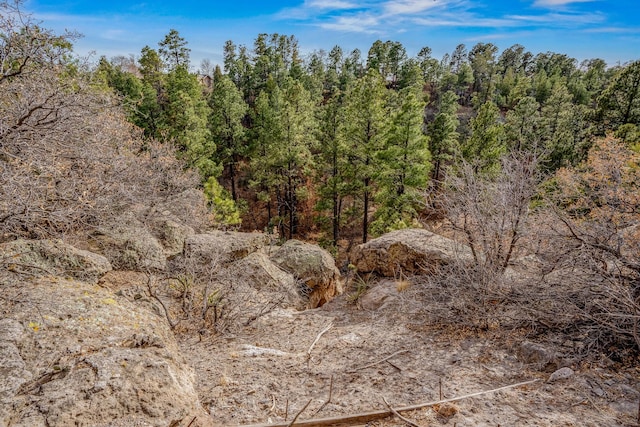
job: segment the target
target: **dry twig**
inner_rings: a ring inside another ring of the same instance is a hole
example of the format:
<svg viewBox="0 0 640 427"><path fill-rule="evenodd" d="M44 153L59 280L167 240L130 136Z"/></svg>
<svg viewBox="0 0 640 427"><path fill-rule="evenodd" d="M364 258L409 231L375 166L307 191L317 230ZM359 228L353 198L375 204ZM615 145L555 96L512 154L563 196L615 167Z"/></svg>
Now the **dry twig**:
<svg viewBox="0 0 640 427"><path fill-rule="evenodd" d="M327 327L326 327L318 334L313 342L307 351L307 358L309 359L311 356L311 352L314 347L322 336L324 334L328 331L334 326L331 322Z"/></svg>
<svg viewBox="0 0 640 427"><path fill-rule="evenodd" d="M310 399L304 406L294 417L291 422L286 425L286 427L289 427L293 426L298 417L303 413L312 401L312 399Z"/></svg>
<svg viewBox="0 0 640 427"><path fill-rule="evenodd" d="M327 400L314 412L314 416L318 414L326 405L330 403L332 398L333 382L333 375L332 375L330 380L330 384L329 393Z"/></svg>
<svg viewBox="0 0 640 427"><path fill-rule="evenodd" d="M421 427L421 426L417 424L405 417L404 417L393 408L388 402L385 397L381 397L386 405L391 412L400 419L404 422L413 427Z"/></svg>
<svg viewBox="0 0 640 427"><path fill-rule="evenodd" d="M352 373L356 372L360 370L363 370L381 363L385 362L394 357L400 354L407 352L409 352L409 350L405 349L406 350L401 350L394 353L384 358L364 366L353 369L349 371L346 372L351 373Z"/></svg>

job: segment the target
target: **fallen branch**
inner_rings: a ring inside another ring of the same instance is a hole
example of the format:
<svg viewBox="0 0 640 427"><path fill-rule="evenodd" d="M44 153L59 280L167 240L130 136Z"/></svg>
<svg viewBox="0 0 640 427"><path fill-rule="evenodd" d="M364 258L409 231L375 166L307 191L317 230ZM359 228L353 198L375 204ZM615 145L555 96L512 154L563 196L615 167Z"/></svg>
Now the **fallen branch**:
<svg viewBox="0 0 640 427"><path fill-rule="evenodd" d="M333 375L332 375L330 380L330 384L329 393L327 400L314 412L314 416L318 414L326 405L330 403L332 398L333 382Z"/></svg>
<svg viewBox="0 0 640 427"><path fill-rule="evenodd" d="M404 417L393 408L383 396L382 398L383 400L386 405L391 412L400 419L412 427L422 427L407 418Z"/></svg>
<svg viewBox="0 0 640 427"><path fill-rule="evenodd" d="M323 334L325 333L333 327L333 323L331 323L326 327L318 334L313 342L307 351L307 358L311 358L311 352L314 347L317 343Z"/></svg>
<svg viewBox="0 0 640 427"><path fill-rule="evenodd" d="M310 399L307 403L294 417L291 422L286 425L286 427L290 427L293 426L298 417L303 413L312 401L312 399Z"/></svg>
<svg viewBox="0 0 640 427"><path fill-rule="evenodd" d="M346 372L351 373L352 373L369 368L370 367L374 366L387 361L392 358L400 354L407 352L409 352L409 350L405 349L406 350L401 350L394 353L382 359L369 364L362 367L356 368Z"/></svg>
<svg viewBox="0 0 640 427"><path fill-rule="evenodd" d="M388 409L355 414L318 419L304 420L294 424L290 423L258 424L239 426L242 427L289 427L293 426L304 427L327 427L350 426L369 422L380 419L386 418L394 414ZM458 401L469 398L530 384L540 381L536 379L505 386L489 390L477 392L457 397L413 405L394 409L398 412L406 412L440 404Z"/></svg>

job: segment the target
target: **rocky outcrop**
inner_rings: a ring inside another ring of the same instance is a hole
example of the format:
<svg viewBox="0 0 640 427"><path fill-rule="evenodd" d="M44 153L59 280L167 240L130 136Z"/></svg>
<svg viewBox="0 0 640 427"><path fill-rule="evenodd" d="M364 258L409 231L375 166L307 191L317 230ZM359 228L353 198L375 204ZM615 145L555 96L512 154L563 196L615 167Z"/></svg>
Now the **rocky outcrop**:
<svg viewBox="0 0 640 427"><path fill-rule="evenodd" d="M185 426L195 417L202 421L208 418L200 406L194 387L194 373L187 365L164 318L127 301L98 286L59 277L39 277L25 276L22 281L0 281L0 293L4 296L0 324L0 425L22 426L115 425Z"/></svg>
<svg viewBox="0 0 640 427"><path fill-rule="evenodd" d="M89 250L102 254L109 259L114 268L118 269L139 271L154 270L162 270L166 268L166 256L164 247L152 233L149 227L139 220L132 210L115 218L112 222L101 225L91 236L89 240Z"/></svg>
<svg viewBox="0 0 640 427"><path fill-rule="evenodd" d="M234 330L239 326L247 326L264 315L276 309L290 309L301 310L307 307L307 299L300 295L298 291L298 284L292 274L284 271L272 262L264 252L258 251L228 265L219 273L214 281L222 293L226 311L227 320L231 320L232 324L226 325L229 329Z"/></svg>
<svg viewBox="0 0 640 427"><path fill-rule="evenodd" d="M452 240L422 229L404 229L389 233L356 247L352 255L352 262L359 272L365 273L374 272L383 276L392 277L397 276L401 273L433 273L442 265L451 263L458 260L466 261L473 259L469 248Z"/></svg>
<svg viewBox="0 0 640 427"><path fill-rule="evenodd" d="M329 301L342 292L340 273L336 267L333 257L325 250L318 246L295 240L289 240L272 254L270 258L277 266L290 273L300 282L300 291L308 300L308 306L312 308L320 306Z"/></svg>
<svg viewBox="0 0 640 427"><path fill-rule="evenodd" d="M222 264L227 264L245 257L270 243L270 239L269 235L262 233L246 233L227 231L212 231L204 234L196 234L185 239L184 257L190 259L195 259L205 262L216 262Z"/></svg>
<svg viewBox="0 0 640 427"><path fill-rule="evenodd" d="M258 295L254 296L253 301L261 301L262 303L277 302L284 307L290 307L302 309L306 304L303 298L298 292L296 280L293 275L283 270L273 263L265 253L261 252L255 252L240 260L230 265L227 271L227 275L237 282L243 283L253 289Z"/></svg>
<svg viewBox="0 0 640 427"><path fill-rule="evenodd" d="M59 240L24 240L21 239L0 244L0 258L4 274L38 276L55 276L70 277L89 282L95 282L105 273L111 270L112 266L105 257L88 251L78 249Z"/></svg>

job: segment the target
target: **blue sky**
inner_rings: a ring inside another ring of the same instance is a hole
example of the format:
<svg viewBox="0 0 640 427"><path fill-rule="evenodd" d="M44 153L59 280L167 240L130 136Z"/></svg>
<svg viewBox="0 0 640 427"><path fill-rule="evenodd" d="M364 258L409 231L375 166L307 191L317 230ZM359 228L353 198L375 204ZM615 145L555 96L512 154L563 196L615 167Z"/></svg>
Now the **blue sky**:
<svg viewBox="0 0 640 427"><path fill-rule="evenodd" d="M611 65L640 59L640 0L289 0L283 1L253 0L236 0L204 2L189 0L174 2L159 0L145 2L70 0L65 2L50 0L25 0L24 8L46 27L57 31L76 30L85 36L75 43L77 53L84 55L94 51L96 56L137 55L145 44L157 49L157 43L174 27L190 44L193 69L197 69L201 59L208 59L214 64L222 62L222 46L227 39L250 47L258 33L277 33L296 36L303 54L320 49L329 50L337 44L346 52L358 47L364 55L376 39L402 42L410 55L414 55L424 46L431 46L434 58L452 52L457 44L464 43L469 49L478 42L493 43L502 50L518 42L533 53L552 51L567 54L577 59L602 58Z"/></svg>

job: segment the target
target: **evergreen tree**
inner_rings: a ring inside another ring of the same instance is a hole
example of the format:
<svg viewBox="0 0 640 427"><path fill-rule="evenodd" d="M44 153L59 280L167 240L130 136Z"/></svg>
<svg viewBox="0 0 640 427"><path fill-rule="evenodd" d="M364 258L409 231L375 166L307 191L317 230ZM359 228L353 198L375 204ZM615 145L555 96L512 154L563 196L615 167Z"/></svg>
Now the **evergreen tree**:
<svg viewBox="0 0 640 427"><path fill-rule="evenodd" d="M513 151L524 151L535 152L539 154L542 149L541 144L541 119L539 110L540 106L533 97L523 97L517 104L513 110L507 113L505 126L508 148Z"/></svg>
<svg viewBox="0 0 640 427"><path fill-rule="evenodd" d="M545 156L544 166L547 171L554 171L561 167L576 164L584 158L588 147L589 125L585 122L586 107L574 105L572 96L562 81L558 81L553 87L551 94L541 110L541 115Z"/></svg>
<svg viewBox="0 0 640 427"><path fill-rule="evenodd" d="M429 143L428 147L431 154L433 164L432 171L432 178L436 183L440 182L442 178L441 173L444 168L445 164L453 159L453 155L458 148L458 139L459 135L457 129L459 122L457 113L458 109L458 97L452 90L443 94L440 100L439 110L434 120L428 126Z"/></svg>
<svg viewBox="0 0 640 427"><path fill-rule="evenodd" d="M231 185L231 194L234 201L238 201L237 186L237 166L241 157L247 155L243 122L248 108L239 89L235 85L229 76L224 75L215 81L209 100L210 113L209 120L209 125L212 137L217 149L217 158L228 172Z"/></svg>
<svg viewBox="0 0 640 427"><path fill-rule="evenodd" d="M616 74L612 81L607 87L598 101L598 106L600 115L606 123L606 128L611 129L615 129L619 126L629 123L639 125L640 123L640 61L635 61L625 67Z"/></svg>
<svg viewBox="0 0 640 427"><path fill-rule="evenodd" d="M351 175L358 186L355 190L362 199L362 237L363 243L367 241L369 230L369 212L375 191L374 178L378 169L377 154L382 148L387 125L387 110L385 105L386 91L383 79L378 71L374 69L370 69L365 76L356 81L347 94L346 99L344 126L341 131L347 145L347 155L351 165Z"/></svg>
<svg viewBox="0 0 640 427"><path fill-rule="evenodd" d="M463 145L461 153L463 159L470 164L474 165L475 171L492 172L499 167L500 158L506 150L504 130L504 126L498 121L500 116L499 110L493 102L489 101L482 105L479 110L477 116L470 121L471 135Z"/></svg>
<svg viewBox="0 0 640 427"><path fill-rule="evenodd" d="M281 237L290 238L297 234L300 215L300 201L306 197L304 185L309 177L312 160L310 148L314 125L313 108L309 94L300 82L287 77L281 91L272 79L268 81L267 88L257 99L256 110L257 137L260 145L257 154L253 159L255 175L261 187L275 197L276 202L278 227Z"/></svg>
<svg viewBox="0 0 640 427"><path fill-rule="evenodd" d="M172 28L165 37L159 44L160 47L158 51L169 71L176 69L178 67L185 67L188 71L190 64L190 50L187 46L187 41L179 35L178 31Z"/></svg>
<svg viewBox="0 0 640 427"><path fill-rule="evenodd" d="M469 53L469 58L473 73L474 79L473 90L477 99L477 104L482 105L492 99L495 82L495 76L496 61L495 56L498 50L496 46L490 43L477 43Z"/></svg>
<svg viewBox="0 0 640 427"><path fill-rule="evenodd" d="M317 139L318 143L316 168L319 198L316 209L321 212L329 211L331 220L331 242L334 247L339 241L344 197L353 193L352 182L347 175L350 166L347 159L347 148L345 142L340 133L340 127L344 120L344 111L342 107L342 96L336 89L320 109L318 133Z"/></svg>
<svg viewBox="0 0 640 427"><path fill-rule="evenodd" d="M425 103L422 99L422 85L416 85L402 90L400 94L400 105L393 115L387 132L385 136L385 147L378 153L379 169L376 177L380 188L377 197L379 205L371 228L374 233L381 234L390 230L409 227L416 216L417 210L420 206L429 176L430 158L428 147L428 139L423 132Z"/></svg>
<svg viewBox="0 0 640 427"><path fill-rule="evenodd" d="M189 165L198 169L205 182L210 177L219 175L220 167L215 161L215 145L212 140L208 124L209 110L199 82L196 76L189 73L185 66L178 66L169 73L166 78L166 104L163 111L161 135L165 139L175 143Z"/></svg>

